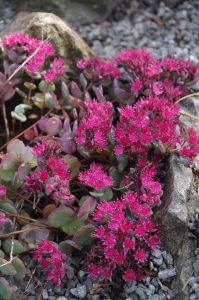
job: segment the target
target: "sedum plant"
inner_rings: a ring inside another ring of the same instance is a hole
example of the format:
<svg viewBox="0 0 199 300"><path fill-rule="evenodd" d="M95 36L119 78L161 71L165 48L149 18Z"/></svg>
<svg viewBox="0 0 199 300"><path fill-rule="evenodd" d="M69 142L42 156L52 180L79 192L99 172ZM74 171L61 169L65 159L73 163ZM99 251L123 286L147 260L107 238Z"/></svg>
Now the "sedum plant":
<svg viewBox="0 0 199 300"><path fill-rule="evenodd" d="M163 174L167 157L172 153L182 157L191 165L199 152L199 137L193 128L188 128L180 121L181 109L179 102L192 91L192 86L198 79L198 69L190 62L169 57L158 60L144 50L124 50L115 59L108 61L95 57L77 62L80 77L71 78L61 59L57 58L53 48L49 42L37 40L19 33L2 39L2 86L3 101L7 106L7 99L11 103L15 94L23 95L23 99L12 111L6 110L21 123L26 120L25 111L30 108L33 113L40 107L40 112L35 123L26 128L8 142L1 157L0 170L0 226L1 232L0 273L0 295L5 294L4 299L10 299L12 289L4 275L14 276L18 279L24 278L25 272L23 261L23 253L30 251L35 263L43 272L44 278L53 284L60 285L66 274L74 274L73 255L78 255L85 270L93 280L100 282L119 278L129 283L142 278L146 273L150 252L160 244L161 233L153 219L153 209L160 205L163 192ZM9 260L10 253L13 259Z"/></svg>

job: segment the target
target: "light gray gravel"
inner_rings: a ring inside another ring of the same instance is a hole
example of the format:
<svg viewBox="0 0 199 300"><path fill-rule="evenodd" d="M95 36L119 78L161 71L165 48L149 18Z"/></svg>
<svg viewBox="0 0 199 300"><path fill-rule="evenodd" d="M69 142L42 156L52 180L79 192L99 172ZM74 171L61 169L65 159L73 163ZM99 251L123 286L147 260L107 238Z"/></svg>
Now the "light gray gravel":
<svg viewBox="0 0 199 300"><path fill-rule="evenodd" d="M169 8L163 2L155 6L155 1L151 1L151 6L144 4L149 1L139 1L133 0L128 11L128 15L115 21L114 18L108 22L104 22L101 24L90 24L86 26L77 27L78 32L85 38L93 50L99 55L106 57L113 57L119 50L127 48L144 48L150 51L157 56L173 55L184 58L190 59L197 63L199 62L199 54L198 50L199 42L198 34L199 18L199 0L193 0L185 1L177 7L173 9Z"/></svg>

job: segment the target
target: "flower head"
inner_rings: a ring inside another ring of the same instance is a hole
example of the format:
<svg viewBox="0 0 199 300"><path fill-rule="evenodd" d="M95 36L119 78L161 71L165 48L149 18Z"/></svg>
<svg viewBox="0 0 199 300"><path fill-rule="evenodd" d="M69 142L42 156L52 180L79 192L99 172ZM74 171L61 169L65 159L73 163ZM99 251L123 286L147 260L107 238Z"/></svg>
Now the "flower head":
<svg viewBox="0 0 199 300"><path fill-rule="evenodd" d="M84 172L80 172L79 176L79 180L85 184L95 189L96 190L101 190L107 187L111 187L113 183L111 178L104 172L101 165L98 165L94 163L92 165L91 163L89 170L88 170Z"/></svg>

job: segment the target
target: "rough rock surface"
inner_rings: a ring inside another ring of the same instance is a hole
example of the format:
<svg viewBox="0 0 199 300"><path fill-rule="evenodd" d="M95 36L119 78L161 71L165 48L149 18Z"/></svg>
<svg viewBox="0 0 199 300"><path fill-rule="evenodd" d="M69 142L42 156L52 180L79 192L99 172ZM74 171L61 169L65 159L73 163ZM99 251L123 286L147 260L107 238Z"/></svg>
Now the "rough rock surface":
<svg viewBox="0 0 199 300"><path fill-rule="evenodd" d="M73 30L62 20L58 17L53 14L49 13L19 13L15 20L1 33L1 37L14 32L21 31L26 33L39 39L44 39L48 38L49 40L54 46L57 52L60 57L64 58L66 64L73 68L79 59L86 58L92 55L92 52L87 45L74 30Z"/></svg>
<svg viewBox="0 0 199 300"><path fill-rule="evenodd" d="M195 191L195 182L193 173L191 168L187 167L183 161L184 160L179 159L172 155L169 162L169 168L161 207L156 212L155 217L161 224L162 245L164 249L170 252L173 256L177 275L172 282L172 290L177 291L176 300L189 300L189 293L187 283L192 274L192 267L195 257L194 255L195 245L194 241L189 237L188 224L189 220L198 209L199 212L199 199L198 195Z"/></svg>

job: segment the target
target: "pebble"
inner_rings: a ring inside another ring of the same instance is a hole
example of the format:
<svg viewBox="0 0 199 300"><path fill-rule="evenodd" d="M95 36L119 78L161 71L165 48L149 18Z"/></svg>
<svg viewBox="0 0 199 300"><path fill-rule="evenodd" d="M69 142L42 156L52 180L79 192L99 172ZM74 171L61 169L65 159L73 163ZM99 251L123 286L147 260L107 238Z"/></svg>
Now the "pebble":
<svg viewBox="0 0 199 300"><path fill-rule="evenodd" d="M167 279L175 276L176 275L176 271L175 268L171 268L173 269L168 269L158 272L158 277L163 280L163 281Z"/></svg>
<svg viewBox="0 0 199 300"><path fill-rule="evenodd" d="M44 300L47 299L48 299L49 295L48 297L48 291L45 289L43 289L42 294L42 296Z"/></svg>
<svg viewBox="0 0 199 300"><path fill-rule="evenodd" d="M93 300L99 300L100 299L100 295L92 295L91 298Z"/></svg>
<svg viewBox="0 0 199 300"><path fill-rule="evenodd" d="M83 278L85 276L85 272L81 270L78 272L78 274L79 278Z"/></svg>
<svg viewBox="0 0 199 300"><path fill-rule="evenodd" d="M61 297L56 298L56 300L67 300L69 299L64 296L59 296Z"/></svg>
<svg viewBox="0 0 199 300"><path fill-rule="evenodd" d="M80 286L76 288L74 288L70 290L71 294L81 299L83 299L86 295L87 293L86 288L83 284L82 286Z"/></svg>

